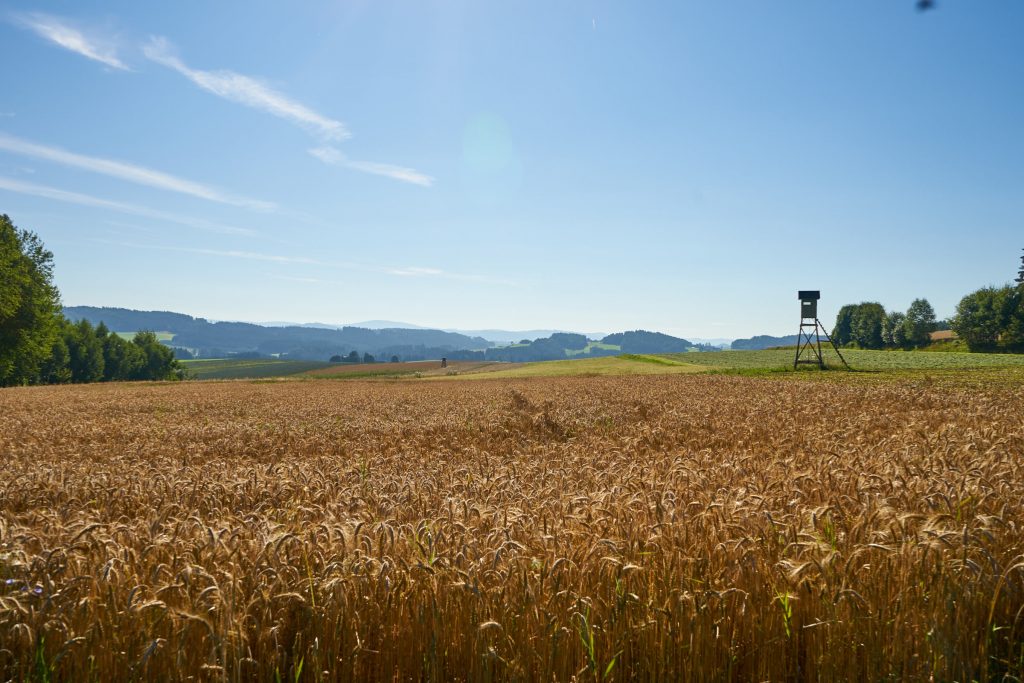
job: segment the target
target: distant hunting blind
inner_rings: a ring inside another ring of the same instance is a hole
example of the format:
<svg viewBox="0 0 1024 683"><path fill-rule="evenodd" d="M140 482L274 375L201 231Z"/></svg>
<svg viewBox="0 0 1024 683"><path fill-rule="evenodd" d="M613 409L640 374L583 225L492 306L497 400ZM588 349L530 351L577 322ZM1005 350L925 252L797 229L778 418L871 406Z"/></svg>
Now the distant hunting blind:
<svg viewBox="0 0 1024 683"><path fill-rule="evenodd" d="M825 365L821 342L823 338L831 345L846 368L850 369L848 364L836 345L817 317L817 304L820 297L820 290L799 290L798 295L801 305L801 316L794 367L795 370L801 364L814 364L824 369Z"/></svg>
<svg viewBox="0 0 1024 683"><path fill-rule="evenodd" d="M801 319L817 319L817 302L820 298L820 291L816 290L799 290L798 295L801 302Z"/></svg>

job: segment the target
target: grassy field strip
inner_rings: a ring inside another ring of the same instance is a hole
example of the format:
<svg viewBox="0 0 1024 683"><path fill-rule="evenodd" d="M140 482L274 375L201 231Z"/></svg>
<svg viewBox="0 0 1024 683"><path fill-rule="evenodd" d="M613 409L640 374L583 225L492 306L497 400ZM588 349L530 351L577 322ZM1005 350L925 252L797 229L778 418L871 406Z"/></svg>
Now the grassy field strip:
<svg viewBox="0 0 1024 683"><path fill-rule="evenodd" d="M493 365L482 372L461 373L452 379L473 379L496 378L579 376L618 375L641 375L697 373L712 370L712 368L654 356L626 355L577 360L549 361L527 363L507 369L493 369Z"/></svg>
<svg viewBox="0 0 1024 683"><path fill-rule="evenodd" d="M875 371L900 370L933 370L1011 367L1024 367L1024 355L965 353L955 352L943 353L861 350L845 349L841 353L853 369ZM682 363L705 367L736 369L792 368L795 350L731 351L671 354L659 357ZM834 351L829 349L825 356L827 362L831 365L842 366Z"/></svg>

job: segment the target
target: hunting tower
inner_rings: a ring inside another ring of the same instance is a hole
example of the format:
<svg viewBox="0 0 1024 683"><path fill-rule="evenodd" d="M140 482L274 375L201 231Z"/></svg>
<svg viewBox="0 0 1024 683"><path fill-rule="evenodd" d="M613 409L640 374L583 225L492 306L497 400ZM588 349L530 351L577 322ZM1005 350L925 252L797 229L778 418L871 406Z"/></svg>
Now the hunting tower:
<svg viewBox="0 0 1024 683"><path fill-rule="evenodd" d="M822 338L831 345L842 362L849 369L848 364L818 318L817 311L817 304L820 297L820 290L800 290L797 295L801 303L801 316L794 367L795 370L801 364L815 364L824 370L825 364L821 346Z"/></svg>

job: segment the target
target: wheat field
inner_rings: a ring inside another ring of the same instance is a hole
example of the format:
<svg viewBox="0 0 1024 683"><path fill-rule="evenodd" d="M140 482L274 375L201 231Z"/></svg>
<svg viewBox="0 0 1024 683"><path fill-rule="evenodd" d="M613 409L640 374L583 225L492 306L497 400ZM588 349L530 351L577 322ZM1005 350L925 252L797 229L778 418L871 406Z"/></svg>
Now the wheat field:
<svg viewBox="0 0 1024 683"><path fill-rule="evenodd" d="M43 387L0 391L0 678L15 680L122 681L394 681L1019 680L1024 671L1024 389L947 389L902 381L860 385L721 376L669 375L443 382L239 382Z"/></svg>

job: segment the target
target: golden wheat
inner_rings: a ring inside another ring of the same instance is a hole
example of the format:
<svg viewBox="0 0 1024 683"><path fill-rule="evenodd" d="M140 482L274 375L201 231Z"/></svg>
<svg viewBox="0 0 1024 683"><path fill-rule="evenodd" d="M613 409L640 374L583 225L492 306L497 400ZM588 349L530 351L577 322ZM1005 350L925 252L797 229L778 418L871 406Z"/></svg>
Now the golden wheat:
<svg viewBox="0 0 1024 683"><path fill-rule="evenodd" d="M991 680L1024 675L1024 391L1018 388L955 390L899 384L845 386L721 376L668 376L441 382L354 382L202 383L31 388L0 391L0 676L16 680L718 680Z"/></svg>

